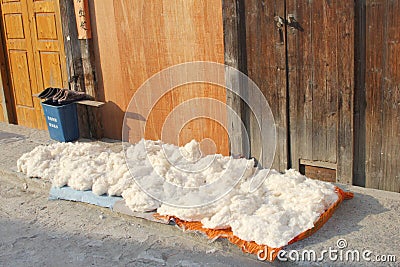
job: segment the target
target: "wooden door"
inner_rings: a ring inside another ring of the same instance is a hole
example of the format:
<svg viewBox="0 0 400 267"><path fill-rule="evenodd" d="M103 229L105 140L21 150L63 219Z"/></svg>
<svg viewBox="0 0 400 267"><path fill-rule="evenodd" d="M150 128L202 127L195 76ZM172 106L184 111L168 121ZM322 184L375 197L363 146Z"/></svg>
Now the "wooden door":
<svg viewBox="0 0 400 267"><path fill-rule="evenodd" d="M353 64L354 58L353 47L354 1L341 1L269 0L263 1L245 0L247 69L249 77L254 80L266 97L272 109L277 127L277 147L273 167L282 171L287 168L320 167L328 172L325 174L340 181L351 181L352 171L352 108ZM250 133L255 123L250 121ZM258 146L252 141L253 148Z"/></svg>
<svg viewBox="0 0 400 267"><path fill-rule="evenodd" d="M354 1L330 1L326 0L312 1L286 0L287 38L287 53L290 121L290 146L292 167L299 169L307 169L318 174L329 176L335 179L334 170L338 181L351 182L352 173L353 141L352 122L353 118L354 56ZM321 167L321 170L314 170L314 167Z"/></svg>
<svg viewBox="0 0 400 267"><path fill-rule="evenodd" d="M284 1L280 0L269 0L265 1L255 0L246 0L244 4L245 8L246 42L247 66L247 75L255 82L266 98L271 108L275 120L277 135L277 141L274 162L272 167L279 170L285 170L288 166L287 117L287 96L286 77L285 40L285 31L284 27L278 28L276 24L275 17L284 15ZM251 155L255 157L264 166L263 160L256 157L260 155L261 141L262 139L258 136L259 128L254 116L250 116L249 121L249 130L251 150Z"/></svg>
<svg viewBox="0 0 400 267"><path fill-rule="evenodd" d="M6 55L8 63L9 78L11 86L13 102L15 107L17 123L28 127L43 129L47 128L39 100L32 97L32 94L38 93L47 87L62 87L67 86L67 81L65 57L60 20L58 1L54 0L2 0L1 6Z"/></svg>

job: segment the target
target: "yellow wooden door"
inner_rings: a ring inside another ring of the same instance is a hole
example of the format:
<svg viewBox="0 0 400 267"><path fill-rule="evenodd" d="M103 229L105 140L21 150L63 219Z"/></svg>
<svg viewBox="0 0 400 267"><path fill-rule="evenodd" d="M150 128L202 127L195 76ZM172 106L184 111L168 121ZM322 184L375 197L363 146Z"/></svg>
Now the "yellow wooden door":
<svg viewBox="0 0 400 267"><path fill-rule="evenodd" d="M17 123L29 127L42 129L46 128L45 121L39 99L32 98L32 94L39 93L47 87L63 87L67 86L66 66L58 2L57 0L1 0L1 7L3 22L3 30L5 41L5 47L9 71L9 75L16 115Z"/></svg>

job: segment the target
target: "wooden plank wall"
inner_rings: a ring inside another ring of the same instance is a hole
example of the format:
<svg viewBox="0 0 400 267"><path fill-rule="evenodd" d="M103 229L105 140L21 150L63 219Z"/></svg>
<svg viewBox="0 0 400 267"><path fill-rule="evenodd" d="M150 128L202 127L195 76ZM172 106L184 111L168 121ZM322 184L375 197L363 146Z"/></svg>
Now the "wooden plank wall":
<svg viewBox="0 0 400 267"><path fill-rule="evenodd" d="M365 120L365 136L366 140L365 165L365 187L374 188L391 191L400 192L400 165L399 161L400 155L400 33L399 29L400 21L400 1L373 0L375 1L366 1L365 13L366 21L366 37L365 42L366 46L365 71L365 98L357 101L366 101Z"/></svg>
<svg viewBox="0 0 400 267"><path fill-rule="evenodd" d="M165 68L173 65L190 61L212 61L224 63L224 53L222 23L222 4L220 0L163 0L152 1L126 0L119 1L106 0L102 1L91 1L94 39L97 62L97 74L100 97L107 102L103 110L103 124L105 136L120 139L123 116L131 98L137 89L150 77ZM169 113L177 106L186 100L198 97L205 96L217 99L225 103L226 99L225 89L210 85L199 84L179 87L164 96L153 109L146 125L146 138L153 139L160 139L162 124ZM209 119L200 118L181 125L175 125L182 128L179 138L179 143L184 143L194 138L198 140L205 138L212 138L217 144L217 151L228 154L228 143L227 132L222 125ZM131 130L135 136L134 129Z"/></svg>

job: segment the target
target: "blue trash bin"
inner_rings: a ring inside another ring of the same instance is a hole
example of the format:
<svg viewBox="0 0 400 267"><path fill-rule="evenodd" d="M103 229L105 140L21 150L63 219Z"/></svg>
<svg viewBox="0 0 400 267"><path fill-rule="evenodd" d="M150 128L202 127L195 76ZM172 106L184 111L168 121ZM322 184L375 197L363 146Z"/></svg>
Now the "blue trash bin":
<svg viewBox="0 0 400 267"><path fill-rule="evenodd" d="M77 113L76 103L65 104L61 105L56 102L49 100L46 101L42 102L42 105L48 128L49 133L51 138L58 141L63 142L68 142L76 140L79 138L79 133Z"/></svg>

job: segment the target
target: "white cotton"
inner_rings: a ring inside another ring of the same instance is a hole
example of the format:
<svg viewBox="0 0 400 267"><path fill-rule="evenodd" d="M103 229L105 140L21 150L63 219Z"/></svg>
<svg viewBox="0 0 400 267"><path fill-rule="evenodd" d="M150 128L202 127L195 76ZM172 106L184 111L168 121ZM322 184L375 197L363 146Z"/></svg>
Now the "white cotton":
<svg viewBox="0 0 400 267"><path fill-rule="evenodd" d="M144 192L136 185L132 185L131 187L125 190L122 194L122 196L125 200L126 205L133 211L135 212L140 211L138 212L143 212L156 210L159 206L160 205L159 201L158 201L153 198L149 196Z"/></svg>
<svg viewBox="0 0 400 267"><path fill-rule="evenodd" d="M299 234L313 227L315 222L323 212L331 206L338 198L333 185L323 182L310 179L293 170L289 170L282 174L272 170L260 170L256 175L267 177L259 189L253 193L248 192L250 181L246 180L225 197L212 205L201 208L178 208L162 204L158 211L161 215L172 215L187 221L201 221L204 228L222 229L231 227L235 236L247 241L254 241L258 244L277 248L285 245Z"/></svg>
<svg viewBox="0 0 400 267"><path fill-rule="evenodd" d="M127 189L134 183L134 179L133 178L130 174L129 171L126 171L123 175L121 179L120 179L114 184L110 186L107 192L109 196L121 196L122 192Z"/></svg>
<svg viewBox="0 0 400 267"><path fill-rule="evenodd" d="M310 179L293 170L288 170L282 174L274 170L263 169L259 170L254 167L254 160L235 159L217 154L202 156L199 145L194 139L183 147L142 139L139 143L126 146L125 151L115 152L93 143L59 143L46 146L39 146L22 156L17 163L18 170L32 177L38 177L52 182L53 186L60 187L67 185L77 190L89 190L98 195L122 196L127 206L133 211L150 211L157 210L158 214L174 216L186 221L201 221L204 228L221 229L231 228L234 234L241 239L276 248L283 246L299 234L313 227L315 222L338 198L333 184ZM248 192L253 179L263 182L255 192ZM163 199L175 204L174 206L162 203Z"/></svg>
<svg viewBox="0 0 400 267"><path fill-rule="evenodd" d="M179 148L180 151L185 159L190 162L194 162L200 159L202 155L200 148L198 144L195 140L192 140L192 141L188 143L184 146Z"/></svg>
<svg viewBox="0 0 400 267"><path fill-rule="evenodd" d="M108 191L109 185L107 182L105 177L99 177L93 184L92 188L92 192L97 195L102 195L107 193Z"/></svg>

